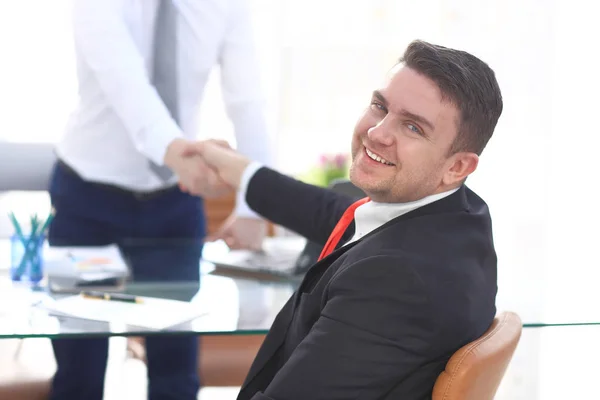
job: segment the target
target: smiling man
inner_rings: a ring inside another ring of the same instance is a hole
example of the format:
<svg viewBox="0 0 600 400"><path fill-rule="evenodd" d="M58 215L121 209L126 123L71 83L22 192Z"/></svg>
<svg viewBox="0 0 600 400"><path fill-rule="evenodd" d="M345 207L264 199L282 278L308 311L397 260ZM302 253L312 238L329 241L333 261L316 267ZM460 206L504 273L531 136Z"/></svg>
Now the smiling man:
<svg viewBox="0 0 600 400"><path fill-rule="evenodd" d="M308 271L302 284L278 315L249 372L238 399L304 400L309 399L430 399L435 381L451 355L462 346L484 334L495 316L496 262L490 215L486 203L465 185L465 179L477 168L479 156L491 136L502 111L502 97L494 73L484 62L465 52L417 41L410 44L400 61L390 72L383 87L375 90L367 108L357 123L352 141L353 162L350 175L352 182L369 196L359 201L324 189L304 184L251 161L232 150L211 142L198 143L197 151L225 182L238 190L239 197L261 215L325 246L319 261Z"/></svg>

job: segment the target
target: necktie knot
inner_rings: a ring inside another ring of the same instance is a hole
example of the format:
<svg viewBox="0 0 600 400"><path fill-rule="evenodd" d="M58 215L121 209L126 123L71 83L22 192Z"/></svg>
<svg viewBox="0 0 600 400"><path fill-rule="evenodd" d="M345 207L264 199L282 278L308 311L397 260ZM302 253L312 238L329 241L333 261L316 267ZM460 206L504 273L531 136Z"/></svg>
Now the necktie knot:
<svg viewBox="0 0 600 400"><path fill-rule="evenodd" d="M371 200L367 196L355 202L346 209L346 210L334 228L325 245L319 257L319 261L326 257L333 252L341 239L344 233L348 227L354 219L355 210L360 206Z"/></svg>

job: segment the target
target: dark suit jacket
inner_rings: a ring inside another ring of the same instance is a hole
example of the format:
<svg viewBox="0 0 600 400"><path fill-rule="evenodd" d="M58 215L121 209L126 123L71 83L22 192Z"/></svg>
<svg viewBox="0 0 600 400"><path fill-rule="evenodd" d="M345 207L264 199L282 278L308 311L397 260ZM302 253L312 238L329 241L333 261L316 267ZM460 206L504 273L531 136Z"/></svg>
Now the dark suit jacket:
<svg viewBox="0 0 600 400"><path fill-rule="evenodd" d="M297 291L279 313L254 362L239 395L239 400L392 399L429 399L435 382L450 356L462 346L482 335L491 324L495 315L495 297L497 289L496 262L489 211L483 200L463 185L454 194L394 219L357 241L338 249L311 268ZM353 199L324 189L304 184L266 168L261 168L250 181L246 198L251 208L272 221L287 227L316 242L325 243L334 226ZM353 224L343 237L346 241L353 235Z"/></svg>

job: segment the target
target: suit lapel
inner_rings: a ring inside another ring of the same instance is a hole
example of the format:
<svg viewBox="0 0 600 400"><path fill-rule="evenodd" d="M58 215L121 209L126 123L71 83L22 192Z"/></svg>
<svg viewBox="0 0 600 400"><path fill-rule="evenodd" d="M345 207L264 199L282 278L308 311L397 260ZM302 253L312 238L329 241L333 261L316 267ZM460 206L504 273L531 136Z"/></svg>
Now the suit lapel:
<svg viewBox="0 0 600 400"><path fill-rule="evenodd" d="M313 285L312 284L323 275L324 271L332 264L342 255L356 245L360 241L356 241L343 247L339 247L308 270L302 282L297 291L297 292L302 293L310 291Z"/></svg>
<svg viewBox="0 0 600 400"><path fill-rule="evenodd" d="M299 292L295 292L282 309L275 319L272 326L267 335L263 344L260 348L252 364L241 390L244 391L248 385L250 385L257 375L261 372L268 362L279 349L282 345L284 341L291 323L294 311L294 305Z"/></svg>
<svg viewBox="0 0 600 400"><path fill-rule="evenodd" d="M292 321L302 293L312 287L312 283L316 281L330 265L334 263L341 255L357 244L358 241L338 249L337 249L328 256L318 262L308 270L301 284L294 294L293 294L277 316L249 371L245 381L242 387L242 391L246 389L263 369L284 343L290 325Z"/></svg>

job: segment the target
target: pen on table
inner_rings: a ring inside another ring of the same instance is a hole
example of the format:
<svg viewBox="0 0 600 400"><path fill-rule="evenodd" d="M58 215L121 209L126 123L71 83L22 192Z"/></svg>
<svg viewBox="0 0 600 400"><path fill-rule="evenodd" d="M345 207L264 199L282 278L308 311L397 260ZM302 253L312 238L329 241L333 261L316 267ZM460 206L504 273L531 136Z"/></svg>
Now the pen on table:
<svg viewBox="0 0 600 400"><path fill-rule="evenodd" d="M110 293L89 291L85 291L80 293L84 298L97 299L107 300L112 301L118 301L136 303L142 303L143 299L139 297L131 295L118 293Z"/></svg>

